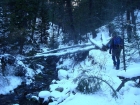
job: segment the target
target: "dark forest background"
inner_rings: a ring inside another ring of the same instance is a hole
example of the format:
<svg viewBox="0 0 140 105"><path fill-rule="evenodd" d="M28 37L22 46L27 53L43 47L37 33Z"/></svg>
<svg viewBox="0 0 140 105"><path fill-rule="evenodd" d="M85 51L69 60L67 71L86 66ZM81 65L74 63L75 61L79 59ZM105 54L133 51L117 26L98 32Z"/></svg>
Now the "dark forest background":
<svg viewBox="0 0 140 105"><path fill-rule="evenodd" d="M57 39L60 35L62 30L64 34L63 39L63 43L67 43L71 41L75 44L77 44L81 41L86 41L86 34L90 32L92 34L93 38L96 37L96 29L104 25L108 25L108 27L111 31L114 26L111 22L115 17L124 15L124 13L126 14L125 25L127 31L128 41L130 44L132 36L136 35L136 29L137 23L136 25L137 14L134 12L140 10L140 0L1 0L0 3L0 49L1 47L0 53L13 53L18 54L16 53L24 54L26 46L32 46L36 50L40 44L45 44L48 48L53 49L58 47ZM49 33L47 30L51 27L50 26L55 27L51 35ZM57 34L55 33L57 30ZM33 51L35 54L35 50Z"/></svg>

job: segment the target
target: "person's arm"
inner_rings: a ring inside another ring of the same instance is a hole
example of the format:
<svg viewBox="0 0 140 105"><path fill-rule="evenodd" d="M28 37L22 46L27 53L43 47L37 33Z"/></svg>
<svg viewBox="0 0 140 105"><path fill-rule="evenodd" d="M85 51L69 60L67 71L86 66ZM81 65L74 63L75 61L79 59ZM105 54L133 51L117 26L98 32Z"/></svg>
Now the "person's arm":
<svg viewBox="0 0 140 105"><path fill-rule="evenodd" d="M113 44L112 39L113 41L113 37L110 41L109 53L111 54L112 52Z"/></svg>

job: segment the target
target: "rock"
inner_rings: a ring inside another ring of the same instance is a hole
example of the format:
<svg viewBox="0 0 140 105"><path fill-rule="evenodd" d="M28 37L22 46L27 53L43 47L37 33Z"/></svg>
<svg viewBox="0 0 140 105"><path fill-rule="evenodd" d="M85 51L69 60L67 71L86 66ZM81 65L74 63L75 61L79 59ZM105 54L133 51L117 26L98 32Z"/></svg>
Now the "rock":
<svg viewBox="0 0 140 105"><path fill-rule="evenodd" d="M58 70L58 79L60 80L64 79L68 79L68 72L65 70L62 69Z"/></svg>
<svg viewBox="0 0 140 105"><path fill-rule="evenodd" d="M48 103L49 99L50 95L51 97L51 93L48 91L41 91L41 93L40 91L38 95L41 102L42 103L44 103L46 100Z"/></svg>
<svg viewBox="0 0 140 105"><path fill-rule="evenodd" d="M61 87L59 87L54 90L61 92L64 90L62 87Z"/></svg>

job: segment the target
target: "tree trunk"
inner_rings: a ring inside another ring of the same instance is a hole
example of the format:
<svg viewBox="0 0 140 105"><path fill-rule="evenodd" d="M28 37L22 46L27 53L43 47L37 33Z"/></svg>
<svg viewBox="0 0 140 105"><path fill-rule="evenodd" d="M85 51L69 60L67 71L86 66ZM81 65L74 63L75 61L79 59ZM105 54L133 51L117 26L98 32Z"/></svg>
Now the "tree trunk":
<svg viewBox="0 0 140 105"><path fill-rule="evenodd" d="M126 72L126 68L125 55L125 46L124 41L125 43L124 38L124 30L125 32L124 28L125 26L124 25L123 23L121 29L122 31L123 43L123 61L124 69ZM121 13L121 18L122 24L123 22L123 13Z"/></svg>
<svg viewBox="0 0 140 105"><path fill-rule="evenodd" d="M25 40L26 33L24 29L20 31L22 33L19 37L19 47L20 45L19 53L22 54L23 52L24 42L25 44L26 38ZM21 33L19 33L19 34L20 34Z"/></svg>
<svg viewBox="0 0 140 105"><path fill-rule="evenodd" d="M127 30L128 42L129 44L131 42L132 32L131 22L130 17L130 10L128 8L127 13Z"/></svg>
<svg viewBox="0 0 140 105"><path fill-rule="evenodd" d="M32 28L31 37L32 42L34 42L34 34L36 21L36 17L34 17L33 22L32 24L34 24L30 27Z"/></svg>
<svg viewBox="0 0 140 105"><path fill-rule="evenodd" d="M75 44L79 43L78 42L78 41L75 29L74 25L74 21L72 11L72 7L71 0L66 0L67 2L66 1L68 15L69 15L70 22L70 26L73 39Z"/></svg>
<svg viewBox="0 0 140 105"><path fill-rule="evenodd" d="M134 14L134 9L131 10L132 23L134 25L133 28L133 34L136 35L136 18Z"/></svg>
<svg viewBox="0 0 140 105"><path fill-rule="evenodd" d="M123 59L124 69L126 72L126 68L125 55L125 46L124 41L125 43L124 38L124 26L122 30L123 42Z"/></svg>

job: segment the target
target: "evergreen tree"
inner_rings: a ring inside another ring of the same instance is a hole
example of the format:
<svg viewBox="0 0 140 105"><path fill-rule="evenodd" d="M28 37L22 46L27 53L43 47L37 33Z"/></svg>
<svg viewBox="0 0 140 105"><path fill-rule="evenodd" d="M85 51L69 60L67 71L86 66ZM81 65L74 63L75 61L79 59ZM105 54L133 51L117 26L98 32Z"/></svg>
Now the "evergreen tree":
<svg viewBox="0 0 140 105"><path fill-rule="evenodd" d="M36 42L34 38L35 32L37 30L36 27L36 21L38 17L39 8L40 0L29 0L27 1L28 5L27 9L28 13L28 29L29 29L31 34L30 39L31 37L31 42L34 43Z"/></svg>
<svg viewBox="0 0 140 105"><path fill-rule="evenodd" d="M40 3L39 10L39 14L40 24L38 26L40 35L40 39L41 43L46 43L47 44L48 43L47 40L49 36L48 37L48 32L47 31L49 28L49 19L48 6L46 0L42 0Z"/></svg>

